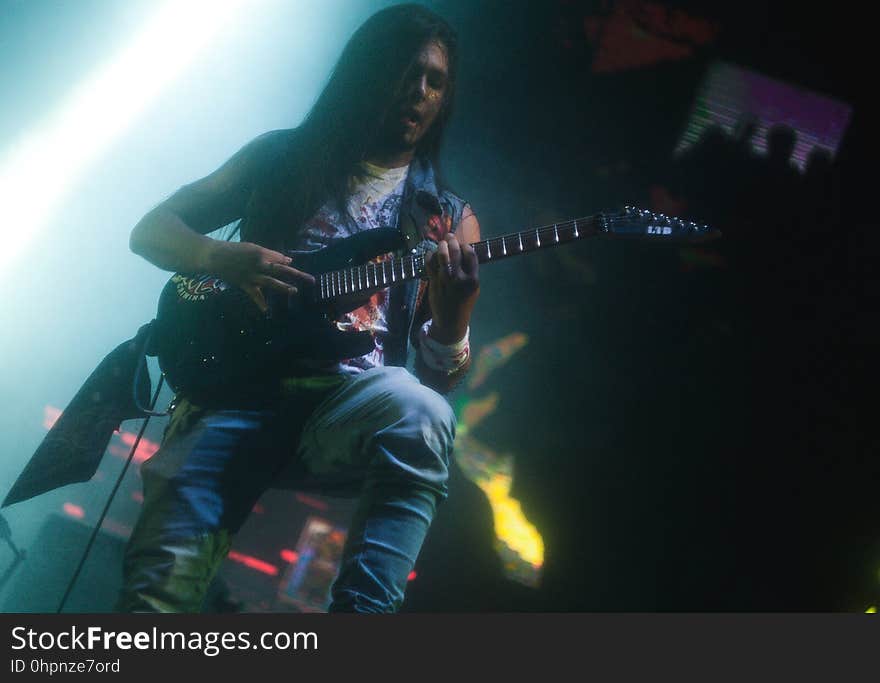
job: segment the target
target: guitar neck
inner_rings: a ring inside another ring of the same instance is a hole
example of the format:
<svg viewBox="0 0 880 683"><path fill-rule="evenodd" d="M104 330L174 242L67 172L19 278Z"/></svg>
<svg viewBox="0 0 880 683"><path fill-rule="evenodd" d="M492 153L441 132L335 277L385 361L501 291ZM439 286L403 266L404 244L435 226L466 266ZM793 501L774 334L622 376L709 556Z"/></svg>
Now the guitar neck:
<svg viewBox="0 0 880 683"><path fill-rule="evenodd" d="M481 264L573 241L581 238L598 234L605 230L603 215L593 217L581 218L492 238L471 244Z"/></svg>
<svg viewBox="0 0 880 683"><path fill-rule="evenodd" d="M481 264L597 235L619 238L683 244L700 243L720 237L720 232L712 227L628 206L621 213L600 213L590 217L575 219L492 238L471 244ZM415 250L410 254L377 263L370 263L346 269L321 274L318 279L317 301L326 302L353 294L366 293L409 280L426 277L426 257L424 253Z"/></svg>
<svg viewBox="0 0 880 683"><path fill-rule="evenodd" d="M377 263L369 263L345 269L323 273L318 278L318 301L328 302L338 298L374 291L382 288L427 276L426 254L420 252L401 256L396 256ZM604 230L604 219L601 214L593 217L576 219L492 238L471 244L481 264L573 241L583 237L599 234Z"/></svg>

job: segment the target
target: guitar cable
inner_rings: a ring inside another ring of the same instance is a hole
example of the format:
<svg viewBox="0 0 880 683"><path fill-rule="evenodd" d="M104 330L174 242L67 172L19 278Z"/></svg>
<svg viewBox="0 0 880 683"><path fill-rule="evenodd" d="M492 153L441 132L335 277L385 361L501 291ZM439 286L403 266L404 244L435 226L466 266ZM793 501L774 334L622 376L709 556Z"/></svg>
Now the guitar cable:
<svg viewBox="0 0 880 683"><path fill-rule="evenodd" d="M134 442L124 465L111 492L102 512L94 528L77 567L69 582L55 614L61 613L83 568L88 556L100 530L114 498L125 476L145 432L147 426L153 416L161 416L167 414L154 412L155 406L164 383L164 372L160 377L149 410L145 411L146 416ZM140 376L141 368L139 366L136 377ZM134 384L136 394L137 380Z"/></svg>

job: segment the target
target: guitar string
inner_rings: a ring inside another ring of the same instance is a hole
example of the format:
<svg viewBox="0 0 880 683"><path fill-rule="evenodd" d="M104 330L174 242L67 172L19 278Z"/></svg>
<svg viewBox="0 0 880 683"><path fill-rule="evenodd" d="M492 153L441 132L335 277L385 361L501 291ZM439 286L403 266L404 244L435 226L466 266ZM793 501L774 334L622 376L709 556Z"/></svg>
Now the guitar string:
<svg viewBox="0 0 880 683"><path fill-rule="evenodd" d="M512 233L472 243L473 248L481 247L491 243L515 238L521 236L527 239L531 238L533 233L544 233L561 230L576 229L581 225L588 227L605 219L617 220L627 214L605 214L601 216L593 216L569 220L556 224L527 229L518 233ZM332 271L322 274L319 278L324 279L321 283L323 291L331 291L335 286L337 293L326 296L322 295L322 299L332 299L341 295L374 289L374 286L352 289L350 284L358 275L358 271L372 264L363 264L354 268ZM420 262L416 267L416 262L424 258L424 254L396 257L376 265L382 266L382 272L385 273L385 263L389 264L395 278L398 264L402 275L401 280L411 279L417 276L412 274L417 267L420 271L424 264ZM572 241L581 236L560 238L559 243ZM405 274L408 268L411 274ZM508 255L512 256L519 251Z"/></svg>
<svg viewBox="0 0 880 683"><path fill-rule="evenodd" d="M484 249L489 261L541 248L541 238L549 235L555 238L548 244L567 243L588 235L560 235L559 230L566 231L572 229L576 232L581 225L590 228L608 221L616 221L628 218L636 219L642 217L637 213L624 211L620 212L600 214L537 227L486 239L470 244L475 248ZM382 265L382 273L386 275L383 285L387 283L386 263L390 265L392 273L392 283L396 282L398 264L402 280L411 279L418 276L415 269L422 270L424 254L395 257L380 264L364 264L353 268L327 272L320 275L323 292L330 292L332 287L337 286L337 293L326 296L322 293L321 299L332 299L342 294L357 293L375 288L378 285L371 285L365 288L361 285L353 286L355 278L368 274L367 267L373 265L375 274L376 265ZM508 241L515 238L517 245L522 238L534 241L530 248L492 257L491 252L494 243L504 251ZM675 218L662 216L668 220L705 230L705 226ZM649 213L653 217L661 218L660 214Z"/></svg>

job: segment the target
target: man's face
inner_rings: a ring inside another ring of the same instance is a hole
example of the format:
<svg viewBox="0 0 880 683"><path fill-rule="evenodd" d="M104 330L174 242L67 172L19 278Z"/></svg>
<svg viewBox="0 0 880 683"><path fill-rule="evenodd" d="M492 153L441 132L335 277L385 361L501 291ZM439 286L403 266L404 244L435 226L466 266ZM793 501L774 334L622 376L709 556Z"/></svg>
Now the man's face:
<svg viewBox="0 0 880 683"><path fill-rule="evenodd" d="M386 126L388 141L399 149L412 150L430 129L442 108L447 94L448 80L448 64L447 51L441 43L433 41L425 44L420 51L412 67L405 77L402 92L391 108Z"/></svg>

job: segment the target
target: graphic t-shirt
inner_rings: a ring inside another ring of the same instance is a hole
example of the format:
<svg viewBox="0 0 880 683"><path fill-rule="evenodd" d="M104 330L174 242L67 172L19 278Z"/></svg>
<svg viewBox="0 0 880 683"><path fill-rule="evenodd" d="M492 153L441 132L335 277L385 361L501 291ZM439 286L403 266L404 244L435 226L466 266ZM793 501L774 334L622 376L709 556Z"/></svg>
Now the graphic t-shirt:
<svg viewBox="0 0 880 683"><path fill-rule="evenodd" d="M295 248L299 250L310 250L328 246L336 241L366 230L383 227L396 227L403 195L408 166L388 169L364 162L364 177L353 183L347 207L350 219L339 214L334 202L328 202L307 222ZM384 365L383 342L387 331L387 312L389 289L385 288L373 294L365 305L346 314L337 321L337 326L342 330L367 331L373 335L374 349L364 356L343 361L334 370L355 374L371 368Z"/></svg>

